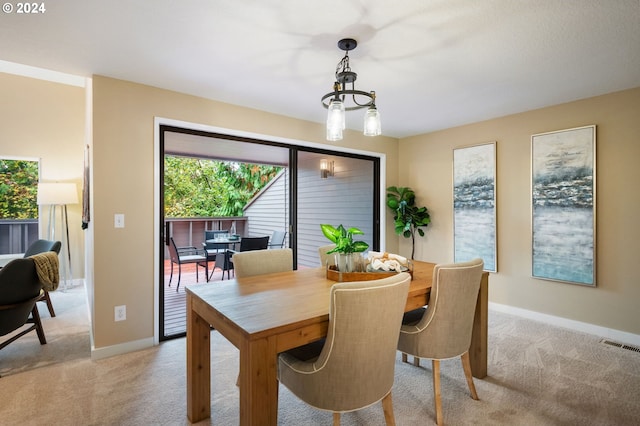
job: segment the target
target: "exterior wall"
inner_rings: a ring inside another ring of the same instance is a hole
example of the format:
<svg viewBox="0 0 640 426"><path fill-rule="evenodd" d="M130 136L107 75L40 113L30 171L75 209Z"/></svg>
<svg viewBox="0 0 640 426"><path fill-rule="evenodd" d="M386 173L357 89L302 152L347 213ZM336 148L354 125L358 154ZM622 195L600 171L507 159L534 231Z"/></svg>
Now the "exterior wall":
<svg viewBox="0 0 640 426"><path fill-rule="evenodd" d="M437 262L450 262L453 258L452 160L454 148L497 140L497 221L498 273L490 275L490 301L496 303L582 322L638 335L640 331L637 303L640 298L640 284L636 266L640 245L640 228L637 224L637 213L640 209L640 191L635 187L640 180L640 119L640 88L629 90L404 139L400 143L400 185L412 187L416 191L418 204L428 206L432 220L425 238L417 238L416 259ZM531 278L531 197L530 192L531 134L573 128L592 124L597 125L596 203L597 237L596 244L597 284L595 288ZM401 242L401 251L410 252L408 239Z"/></svg>
<svg viewBox="0 0 640 426"><path fill-rule="evenodd" d="M322 233L319 224L326 223L336 226L342 224L346 227L358 227L365 233L360 239L372 245L373 237L372 221L373 215L372 205L373 189L373 167L371 162L363 160L343 157L332 157L316 154L303 154L299 162L298 181L298 263L304 266L320 266L317 248L330 243ZM321 180L319 172L319 162L322 157L335 162L335 172L333 177Z"/></svg>
<svg viewBox="0 0 640 426"><path fill-rule="evenodd" d="M251 200L244 210L243 215L248 218L247 227L247 236L255 237L266 236L271 236L274 231L284 231L288 232L289 212L288 169L284 169L275 178L272 182ZM285 247L288 247L288 237L285 241Z"/></svg>

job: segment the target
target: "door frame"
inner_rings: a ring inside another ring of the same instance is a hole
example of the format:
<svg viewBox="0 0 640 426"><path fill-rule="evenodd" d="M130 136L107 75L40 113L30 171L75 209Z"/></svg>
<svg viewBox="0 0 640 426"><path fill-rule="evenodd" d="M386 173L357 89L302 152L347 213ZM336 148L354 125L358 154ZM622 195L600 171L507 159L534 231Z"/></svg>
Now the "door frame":
<svg viewBox="0 0 640 426"><path fill-rule="evenodd" d="M153 201L154 216L153 220L154 228L154 305L154 344L158 345L161 339L160 332L160 286L157 285L164 276L164 250L163 241L164 225L163 206L164 198L162 190L163 186L164 132L169 131L174 131L212 137L221 137L226 139L285 147L290 148L290 171L292 157L297 156L297 150L303 150L324 153L339 153L346 156L363 157L371 157L377 159L374 163L374 176L379 177L374 185L374 203L378 204L377 219L374 211L374 222L378 221L373 242L377 241L380 248L384 248L386 243L384 228L386 213L383 201L385 195L386 181L386 154L337 146L332 147L322 144L306 141L219 127L154 116L154 188ZM294 220L295 195L290 195L290 221ZM291 222L293 226L293 247L295 247L295 222ZM296 172L291 172L289 181L292 182ZM290 194L294 194L294 187L290 186Z"/></svg>

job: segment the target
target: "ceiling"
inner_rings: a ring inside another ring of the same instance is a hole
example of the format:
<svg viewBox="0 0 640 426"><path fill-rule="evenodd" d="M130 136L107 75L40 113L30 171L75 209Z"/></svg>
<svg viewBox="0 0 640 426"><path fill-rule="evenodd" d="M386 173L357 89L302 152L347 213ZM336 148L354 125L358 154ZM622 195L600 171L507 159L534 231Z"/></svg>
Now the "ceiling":
<svg viewBox="0 0 640 426"><path fill-rule="evenodd" d="M319 99L333 87L335 67L344 53L337 48L337 40L346 37L356 38L359 45L350 55L352 70L358 73L357 90L376 91L384 135L400 138L640 86L640 0L401 0L331 0L313 1L279 0L111 0L68 0L44 2L46 12L29 15L3 12L0 16L0 60L82 76L101 75L145 84L320 123L327 117ZM363 111L347 113L347 128L362 129Z"/></svg>

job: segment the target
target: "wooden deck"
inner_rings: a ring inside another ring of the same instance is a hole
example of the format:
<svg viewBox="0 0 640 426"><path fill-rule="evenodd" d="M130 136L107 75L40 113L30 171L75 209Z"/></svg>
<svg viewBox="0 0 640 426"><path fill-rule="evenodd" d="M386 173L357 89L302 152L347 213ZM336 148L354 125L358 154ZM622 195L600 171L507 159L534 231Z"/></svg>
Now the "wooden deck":
<svg viewBox="0 0 640 426"><path fill-rule="evenodd" d="M217 268L208 284L206 280L204 268L200 267L198 273L199 281L196 280L195 264L182 265L182 272L179 290L177 293L176 291L178 268L174 264L174 275L169 288L169 279L171 271L171 263L166 259L164 267L164 337L186 334L186 297L185 284L210 285L214 285L222 279L222 272ZM209 268L213 268L215 262L209 262ZM233 271L230 276L233 278Z"/></svg>

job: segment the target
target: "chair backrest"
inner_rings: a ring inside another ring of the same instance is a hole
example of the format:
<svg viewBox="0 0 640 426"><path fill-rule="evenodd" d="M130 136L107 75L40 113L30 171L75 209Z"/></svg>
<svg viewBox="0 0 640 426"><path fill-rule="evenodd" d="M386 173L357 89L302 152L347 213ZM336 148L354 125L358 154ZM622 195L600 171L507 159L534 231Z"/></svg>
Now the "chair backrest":
<svg viewBox="0 0 640 426"><path fill-rule="evenodd" d="M178 252L177 247L173 238L174 237L170 237L170 243L168 247L168 249L171 261L175 263L179 263L179 256Z"/></svg>
<svg viewBox="0 0 640 426"><path fill-rule="evenodd" d="M384 279L358 282L344 282L333 285L330 295L329 327L326 340L318 358L314 363L313 384L306 383L311 388L315 390L312 401L305 399L310 405L334 411L351 411L370 405L380 400L390 392L394 382L394 372L399 331L406 303L411 277L405 272Z"/></svg>
<svg viewBox="0 0 640 426"><path fill-rule="evenodd" d="M320 262L322 267L326 267L327 263L330 265L335 265L335 257L331 254L327 254L327 252L335 248L337 246L334 244L328 244L330 245L325 245L318 248L319 258L320 256Z"/></svg>
<svg viewBox="0 0 640 426"><path fill-rule="evenodd" d="M421 320L413 326L402 326L403 333L419 333L414 344L419 345L421 356L425 358L444 359L459 356L468 350L470 346L476 305L484 265L482 259L475 259L468 262L449 264L436 265L433 274L433 282L428 307Z"/></svg>
<svg viewBox="0 0 640 426"><path fill-rule="evenodd" d="M241 252L246 251L267 249L269 240L269 236L262 237L243 237L240 242L240 246L239 251Z"/></svg>
<svg viewBox="0 0 640 426"><path fill-rule="evenodd" d="M24 255L25 258L33 255L45 252L52 251L59 254L61 247L61 242L42 239L39 239L32 243L27 249Z"/></svg>
<svg viewBox="0 0 640 426"><path fill-rule="evenodd" d="M209 240L213 240L219 235L225 234L229 234L229 230L213 230L209 231L205 231L205 240L204 247L209 250L216 249L227 249L227 244L223 244L209 243L205 241Z"/></svg>
<svg viewBox="0 0 640 426"><path fill-rule="evenodd" d="M293 269L293 251L289 248L284 249L276 249L256 250L245 252L238 252L233 255L233 260L235 275L238 278L271 273L290 271Z"/></svg>
<svg viewBox="0 0 640 426"><path fill-rule="evenodd" d="M40 281L37 274L34 260L29 258L24 258L20 259L15 259L6 264L0 271L0 335L5 335L25 324L34 305L39 297L43 285Z"/></svg>
<svg viewBox="0 0 640 426"><path fill-rule="evenodd" d="M274 231L268 244L268 247L272 249L283 248L284 248L284 245L286 236L286 232L284 231L276 231L278 230Z"/></svg>

